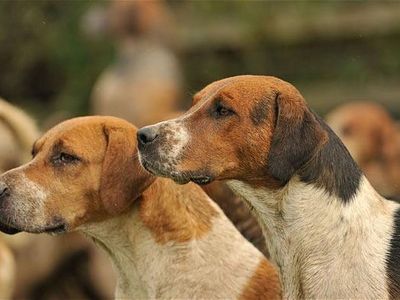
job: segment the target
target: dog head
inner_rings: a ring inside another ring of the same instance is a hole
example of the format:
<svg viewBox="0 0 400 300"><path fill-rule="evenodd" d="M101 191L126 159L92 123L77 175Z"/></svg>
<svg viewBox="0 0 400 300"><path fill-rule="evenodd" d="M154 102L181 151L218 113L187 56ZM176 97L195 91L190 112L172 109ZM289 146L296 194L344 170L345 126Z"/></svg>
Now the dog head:
<svg viewBox="0 0 400 300"><path fill-rule="evenodd" d="M341 106L329 113L326 117L327 122L344 143L350 152L352 156L362 167L367 163L374 160L389 159L394 154L399 152L399 147L396 138L396 128L394 122L384 108L377 104L368 102L355 102L347 104Z"/></svg>
<svg viewBox="0 0 400 300"><path fill-rule="evenodd" d="M32 161L18 168L8 171L0 177L0 230L9 233L15 233L21 231L36 233L46 232L51 233L57 233L73 230L83 224L102 220L124 212L137 197L151 184L153 177L140 166L137 155L135 135L137 129L125 121L116 118L106 117L84 117L69 120L58 125L50 130L34 144L32 153L33 157Z"/></svg>
<svg viewBox="0 0 400 300"><path fill-rule="evenodd" d="M215 179L237 179L251 182L264 181L267 177L270 187L281 186L287 182L302 165L312 157L318 147L326 138L326 133L314 115L308 108L298 90L288 83L273 77L259 76L237 76L212 83L195 95L192 108L179 118L142 128L137 135L141 162L145 168L156 175L169 177L180 183L191 181L204 185Z"/></svg>

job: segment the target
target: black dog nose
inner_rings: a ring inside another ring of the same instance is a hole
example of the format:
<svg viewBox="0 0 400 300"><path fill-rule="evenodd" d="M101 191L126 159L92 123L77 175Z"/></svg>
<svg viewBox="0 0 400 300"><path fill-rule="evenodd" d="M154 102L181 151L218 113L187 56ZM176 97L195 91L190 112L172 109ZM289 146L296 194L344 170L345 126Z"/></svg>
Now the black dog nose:
<svg viewBox="0 0 400 300"><path fill-rule="evenodd" d="M0 182L0 199L3 199L9 195L9 189L6 183L2 182Z"/></svg>
<svg viewBox="0 0 400 300"><path fill-rule="evenodd" d="M150 126L152 127L145 127L141 129L137 132L137 138L140 144L148 144L154 141L157 137L158 136L157 131L154 127Z"/></svg>

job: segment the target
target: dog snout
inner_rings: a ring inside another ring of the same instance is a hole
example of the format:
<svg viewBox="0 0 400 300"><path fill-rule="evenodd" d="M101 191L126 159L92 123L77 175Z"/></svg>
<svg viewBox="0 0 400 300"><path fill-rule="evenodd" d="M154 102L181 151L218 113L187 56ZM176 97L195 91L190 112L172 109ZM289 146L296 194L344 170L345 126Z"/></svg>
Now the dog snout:
<svg viewBox="0 0 400 300"><path fill-rule="evenodd" d="M153 126L149 126L141 129L137 132L137 138L140 144L144 145L149 144L155 141L158 136L158 132L156 128Z"/></svg>
<svg viewBox="0 0 400 300"><path fill-rule="evenodd" d="M9 189L8 185L4 182L0 182L0 200L4 200L6 198L10 195L9 190Z"/></svg>

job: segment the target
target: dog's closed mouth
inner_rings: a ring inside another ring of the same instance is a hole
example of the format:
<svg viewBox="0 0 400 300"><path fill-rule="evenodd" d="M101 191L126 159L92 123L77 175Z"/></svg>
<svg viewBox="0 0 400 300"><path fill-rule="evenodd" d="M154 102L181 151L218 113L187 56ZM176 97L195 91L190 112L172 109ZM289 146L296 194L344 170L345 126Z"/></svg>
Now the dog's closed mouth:
<svg viewBox="0 0 400 300"><path fill-rule="evenodd" d="M65 224L62 224L51 227L48 227L44 229L43 233L55 234L59 234L64 233L67 231L67 226Z"/></svg>
<svg viewBox="0 0 400 300"><path fill-rule="evenodd" d="M12 235L22 232L20 231L23 231L16 228L9 225L3 224L5 223L0 223L0 231L7 234Z"/></svg>
<svg viewBox="0 0 400 300"><path fill-rule="evenodd" d="M65 233L67 230L67 225L64 223L59 224L43 228L33 228L35 229L27 228L22 228L20 227L18 228L14 226L1 222L0 223L0 232L2 232L6 234L13 235L25 231L23 232L36 233L41 233L58 234Z"/></svg>
<svg viewBox="0 0 400 300"><path fill-rule="evenodd" d="M0 222L0 231L7 234L12 235L19 233L23 231L29 232L32 233L40 233L59 234L64 233L68 230L66 224L60 224L55 226L47 227L43 229L39 229L31 230L26 229L22 230L12 226Z"/></svg>
<svg viewBox="0 0 400 300"><path fill-rule="evenodd" d="M141 162L144 168L149 172L155 175L169 178L173 179L176 183L181 184L186 184L191 181L199 185L204 185L208 184L214 180L213 176L205 175L193 175L199 172L178 172L171 170L166 170L161 167L159 163L155 162L149 162L148 160L142 159Z"/></svg>
<svg viewBox="0 0 400 300"><path fill-rule="evenodd" d="M194 177L191 177L190 180L195 183L201 185L205 185L210 183L213 179L212 177L208 176L198 176Z"/></svg>

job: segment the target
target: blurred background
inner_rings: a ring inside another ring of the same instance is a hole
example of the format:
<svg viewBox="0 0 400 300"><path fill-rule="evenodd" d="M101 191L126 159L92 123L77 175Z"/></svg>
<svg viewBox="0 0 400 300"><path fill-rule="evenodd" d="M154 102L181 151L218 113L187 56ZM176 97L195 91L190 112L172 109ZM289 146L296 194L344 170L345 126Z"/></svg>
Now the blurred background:
<svg viewBox="0 0 400 300"><path fill-rule="evenodd" d="M400 2L356 1L331 1L323 3L312 1L65 1L41 0L37 1L0 1L0 96L26 113L26 118L36 120L37 127L30 137L28 145L42 132L64 119L80 115L101 114L120 116L140 126L158 121L176 114L190 106L192 95L210 82L226 77L241 74L257 74L274 75L292 83L300 90L312 108L327 119L379 192L389 198L398 198L400 194L400 140L398 120L400 116ZM46 299L86 298L95 299L111 297L113 288L113 275L107 262L93 248L78 237L58 238L40 237L46 241L29 236L18 240L3 237L5 246L11 249L16 261L16 277L13 298ZM18 142L21 158L5 163L4 170L24 162L30 146L24 148ZM106 283L93 284L93 273L102 274L96 281ZM34 126L29 121L21 121L26 127L26 132ZM44 270L40 269L41 261L49 262ZM5 148L5 153L9 154L12 148Z"/></svg>
<svg viewBox="0 0 400 300"><path fill-rule="evenodd" d="M262 1L172 1L167 3L174 24L168 41L179 61L184 80L182 103L188 105L192 93L214 80L237 74L272 74L291 82L300 89L312 107L321 113L325 113L340 103L351 100L370 100L382 103L391 110L394 115L400 116L399 96L400 58L400 5L396 2L359 2L331 1L322 4L311 1L266 2ZM56 110L65 110L75 116L89 113L89 104L92 88L104 68L114 61L118 46L113 33L102 24L103 20L89 20L88 13L95 19L94 7L99 11L108 4L104 1L0 1L0 94L7 99L22 106L39 119L43 120Z"/></svg>

